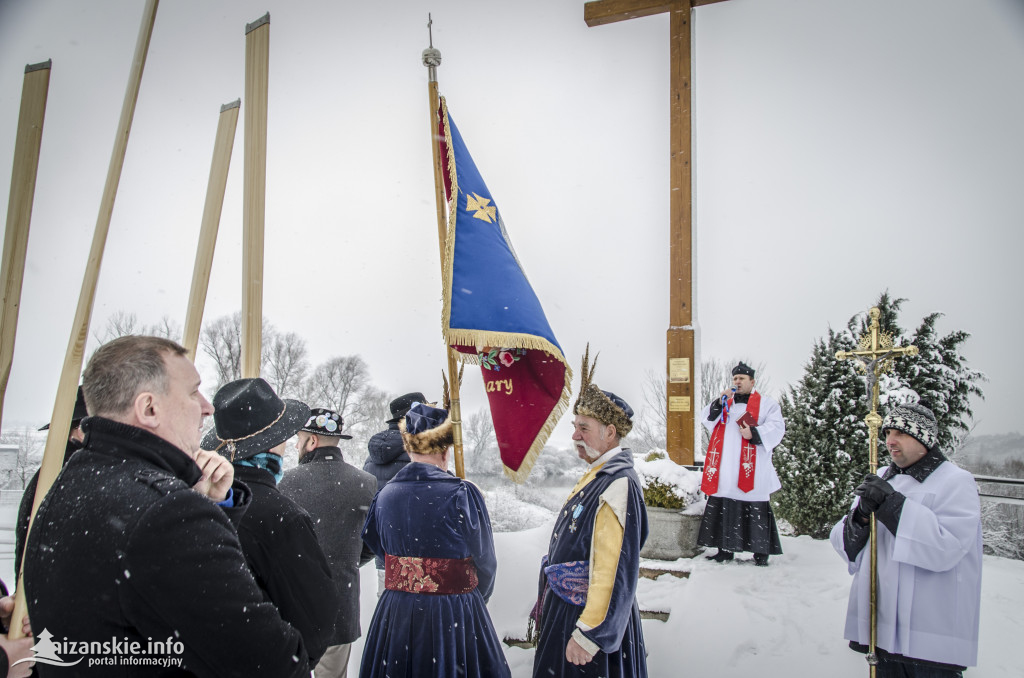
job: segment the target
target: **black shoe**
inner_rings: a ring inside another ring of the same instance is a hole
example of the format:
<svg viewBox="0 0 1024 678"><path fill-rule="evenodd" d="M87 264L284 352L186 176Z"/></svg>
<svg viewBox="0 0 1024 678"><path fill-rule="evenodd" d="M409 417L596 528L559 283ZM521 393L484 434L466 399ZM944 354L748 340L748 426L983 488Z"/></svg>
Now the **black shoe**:
<svg viewBox="0 0 1024 678"><path fill-rule="evenodd" d="M766 567L768 566L769 554L756 553L754 556L754 562L756 566Z"/></svg>
<svg viewBox="0 0 1024 678"><path fill-rule="evenodd" d="M712 560L719 563L724 562L732 561L734 556L733 552L726 551L720 548L715 555L706 556L707 559Z"/></svg>

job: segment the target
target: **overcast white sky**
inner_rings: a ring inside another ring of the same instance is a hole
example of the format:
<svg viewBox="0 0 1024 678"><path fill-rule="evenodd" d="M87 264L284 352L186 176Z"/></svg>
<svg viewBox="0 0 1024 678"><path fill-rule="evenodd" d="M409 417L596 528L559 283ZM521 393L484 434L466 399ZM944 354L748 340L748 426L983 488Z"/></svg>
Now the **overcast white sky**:
<svg viewBox="0 0 1024 678"><path fill-rule="evenodd" d="M392 393L441 390L440 285L423 50L428 10L434 14L434 45L443 51L440 87L490 190L558 339L575 370L586 342L602 354L595 381L639 407L644 372L663 370L668 312L669 35L666 15L588 29L580 0L338 2L165 0L158 12L102 268L92 327L121 309L150 324L167 315L183 324L219 109L244 94L244 25L271 11L264 315L280 329L306 337L314 364L334 355L362 354L378 386ZM815 338L867 308L884 288L907 299L903 324L910 328L927 312L942 311L941 331L964 328L973 334L964 348L972 366L988 373L987 401L975 403L978 434L1020 430L1015 389L1022 380L1019 260L1024 244L1024 5L1021 0L730 0L695 10L695 198L697 322L703 356L764 362L775 390L798 379ZM15 357L2 422L44 423L49 417L96 218L143 7L138 0L0 0L0 213L5 215L24 65L53 59ZM240 308L243 121L240 117L206 312L211 320ZM473 411L485 401L475 373L463 387L464 410ZM564 445L567 417L551 442Z"/></svg>

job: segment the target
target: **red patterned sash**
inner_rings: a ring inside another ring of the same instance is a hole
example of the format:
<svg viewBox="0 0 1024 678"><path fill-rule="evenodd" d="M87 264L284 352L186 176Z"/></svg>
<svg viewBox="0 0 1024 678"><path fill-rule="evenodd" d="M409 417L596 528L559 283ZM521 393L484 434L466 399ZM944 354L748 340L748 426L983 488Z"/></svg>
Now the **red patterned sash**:
<svg viewBox="0 0 1024 678"><path fill-rule="evenodd" d="M713 495L718 491L719 479L719 469L721 461L726 423L724 416L717 422L713 431L706 455L701 490L707 495ZM741 455L738 482L738 488L744 492L751 492L754 487L754 474L756 467L756 446L751 441L741 438ZM747 403L747 410L756 421L759 417L760 395L756 391L751 393ZM727 405L731 409L733 402L731 398Z"/></svg>
<svg viewBox="0 0 1024 678"><path fill-rule="evenodd" d="M440 595L468 593L478 587L477 571L472 558L458 559L410 557L385 554L385 588L389 590Z"/></svg>

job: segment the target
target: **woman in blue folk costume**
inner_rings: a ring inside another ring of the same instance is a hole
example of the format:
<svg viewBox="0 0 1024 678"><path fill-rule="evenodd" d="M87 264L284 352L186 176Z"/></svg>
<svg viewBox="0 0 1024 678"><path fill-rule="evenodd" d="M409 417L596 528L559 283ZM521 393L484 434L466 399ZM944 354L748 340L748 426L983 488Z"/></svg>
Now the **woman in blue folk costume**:
<svg viewBox="0 0 1024 678"><path fill-rule="evenodd" d="M622 398L591 383L596 362L588 369L589 345L583 360L580 394L574 407L574 447L579 457L590 464L588 469L576 485L555 522L548 552L541 565L539 600L532 616L540 629L533 672L534 678L584 677L647 678L646 655L639 611L635 596L639 572L639 554L648 534L646 509L630 449L621 447L621 440L632 428L633 411Z"/></svg>
<svg viewBox="0 0 1024 678"><path fill-rule="evenodd" d="M495 580L496 560L490 521L482 494L475 486L447 472L453 438L452 423L446 410L415 402L400 423L404 445L411 459L376 496L369 509L362 536L366 544L385 564L385 585L367 633L359 678L423 678L428 677L507 678L511 675L486 607Z"/></svg>

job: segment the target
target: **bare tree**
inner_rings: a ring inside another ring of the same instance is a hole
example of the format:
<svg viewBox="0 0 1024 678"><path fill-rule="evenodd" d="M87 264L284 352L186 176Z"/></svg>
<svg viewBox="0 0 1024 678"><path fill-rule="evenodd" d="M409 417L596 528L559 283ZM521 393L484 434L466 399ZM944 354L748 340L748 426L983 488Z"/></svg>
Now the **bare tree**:
<svg viewBox="0 0 1024 678"><path fill-rule="evenodd" d="M167 315L163 315L158 323L146 326L143 329L142 334L161 337L177 342L181 341L183 333L182 327L175 321Z"/></svg>
<svg viewBox="0 0 1024 678"><path fill-rule="evenodd" d="M200 345L206 355L212 359L217 375L216 391L224 385L241 377L241 311L230 315L221 316L205 326L200 334ZM269 357L269 347L277 333L272 324L265 317L262 322L261 363L261 373L265 370Z"/></svg>
<svg viewBox="0 0 1024 678"><path fill-rule="evenodd" d="M477 473L488 474L498 473L501 469L500 460L497 449L497 443L492 418L488 407L484 406L469 415L463 422L463 433L464 451L466 455L466 467ZM493 450L493 454L488 453Z"/></svg>
<svg viewBox="0 0 1024 678"><path fill-rule="evenodd" d="M352 356L336 356L317 366L305 381L303 392L303 400L312 407L327 407L340 413L348 421L355 413L355 408L363 391L369 384L369 372L365 361L358 355Z"/></svg>
<svg viewBox="0 0 1024 678"><path fill-rule="evenodd" d="M345 417L345 423L344 432L352 436L352 440L342 441L341 447L349 456L351 462L361 465L368 455L367 444L370 438L386 426L384 422L391 418L389 404L394 396L373 386L366 386L359 395L358 402Z"/></svg>
<svg viewBox="0 0 1024 678"><path fill-rule="evenodd" d="M274 331L268 339L264 377L281 397L296 398L300 396L308 366L306 341L292 331L284 335Z"/></svg>
<svg viewBox="0 0 1024 678"><path fill-rule="evenodd" d="M642 386L643 396L643 404L640 409L639 415L634 418L634 426L629 435L630 448L639 453L646 453L655 449L665 449L667 442L667 386L665 377L651 370L647 370Z"/></svg>
<svg viewBox="0 0 1024 678"><path fill-rule="evenodd" d="M119 310L108 317L102 333L94 332L92 337L100 344L104 344L118 337L132 335L143 335L164 337L176 341L180 341L182 334L181 326L168 316L164 315L159 322L152 325L140 325L136 313Z"/></svg>
<svg viewBox="0 0 1024 678"><path fill-rule="evenodd" d="M93 334L94 339L101 345L119 337L136 334L140 334L138 320L135 313L121 310L115 312L107 318L103 333L95 332Z"/></svg>
<svg viewBox="0 0 1024 678"><path fill-rule="evenodd" d="M16 446L18 450L17 457L13 464L4 470L4 476L2 482L4 489L19 490L24 489L32 476L40 466L47 437L27 427L5 432L0 437L2 443Z"/></svg>

